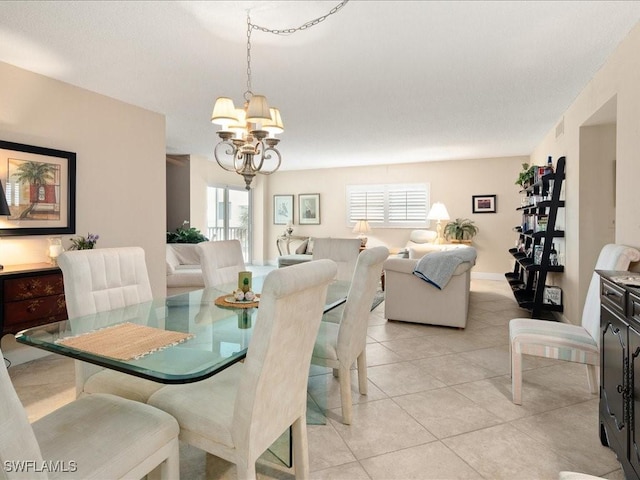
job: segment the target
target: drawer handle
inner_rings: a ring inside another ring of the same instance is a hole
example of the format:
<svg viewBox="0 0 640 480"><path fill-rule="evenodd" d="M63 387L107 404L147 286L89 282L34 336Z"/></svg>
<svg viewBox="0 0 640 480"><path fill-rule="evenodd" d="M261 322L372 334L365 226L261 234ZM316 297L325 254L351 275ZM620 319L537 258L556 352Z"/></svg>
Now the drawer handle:
<svg viewBox="0 0 640 480"><path fill-rule="evenodd" d="M36 307L32 305L31 305L26 308L26 309L28 313L32 313L36 311Z"/></svg>
<svg viewBox="0 0 640 480"><path fill-rule="evenodd" d="M610 291L605 291L604 294L605 297L614 297L618 298L622 296L616 292Z"/></svg>
<svg viewBox="0 0 640 480"><path fill-rule="evenodd" d="M624 389L622 385L617 385L617 392L621 394L622 392L623 394Z"/></svg>

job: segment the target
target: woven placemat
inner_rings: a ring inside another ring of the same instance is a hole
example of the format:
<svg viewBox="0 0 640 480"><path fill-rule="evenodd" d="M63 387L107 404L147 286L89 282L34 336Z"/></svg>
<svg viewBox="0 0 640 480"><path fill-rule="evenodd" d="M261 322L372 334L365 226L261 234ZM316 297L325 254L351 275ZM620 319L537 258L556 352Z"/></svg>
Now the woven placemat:
<svg viewBox="0 0 640 480"><path fill-rule="evenodd" d="M183 342L194 337L194 335L180 332L169 331L128 322L92 332L59 340L55 343L91 353L120 360L128 360L137 359L154 352Z"/></svg>
<svg viewBox="0 0 640 480"><path fill-rule="evenodd" d="M227 302L226 298L234 296L230 294L228 295L224 295L219 297L215 299L214 303L218 306L230 308L253 308L258 307L260 301L246 302ZM256 298L260 298L260 294L256 294Z"/></svg>

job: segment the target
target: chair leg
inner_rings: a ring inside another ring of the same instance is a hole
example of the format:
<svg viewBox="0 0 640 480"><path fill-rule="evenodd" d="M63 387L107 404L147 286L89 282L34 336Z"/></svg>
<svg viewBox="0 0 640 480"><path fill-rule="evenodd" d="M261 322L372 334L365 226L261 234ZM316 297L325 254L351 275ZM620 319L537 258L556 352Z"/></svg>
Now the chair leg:
<svg viewBox="0 0 640 480"><path fill-rule="evenodd" d="M588 382L591 394L594 394L598 393L599 383L598 379L599 373L599 367L594 365L586 365L587 370Z"/></svg>
<svg viewBox="0 0 640 480"><path fill-rule="evenodd" d="M339 378L343 423L347 425L351 424L352 411L351 396L351 385L350 370L348 366L341 366L339 370Z"/></svg>
<svg viewBox="0 0 640 480"><path fill-rule="evenodd" d="M359 393L362 395L367 395L368 390L367 373L366 346L361 353L357 358L357 368L359 387Z"/></svg>
<svg viewBox="0 0 640 480"><path fill-rule="evenodd" d="M238 480L257 480L257 475L255 465L255 460L249 460L248 463L241 462L237 464L236 463L237 477Z"/></svg>
<svg viewBox="0 0 640 480"><path fill-rule="evenodd" d="M293 463L296 479L309 479L309 463L308 440L307 433L306 416L302 416L295 421L292 426L293 456Z"/></svg>
<svg viewBox="0 0 640 480"><path fill-rule="evenodd" d="M512 341L510 344L511 368L512 390L512 395L513 403L517 405L522 405L522 353L517 353Z"/></svg>

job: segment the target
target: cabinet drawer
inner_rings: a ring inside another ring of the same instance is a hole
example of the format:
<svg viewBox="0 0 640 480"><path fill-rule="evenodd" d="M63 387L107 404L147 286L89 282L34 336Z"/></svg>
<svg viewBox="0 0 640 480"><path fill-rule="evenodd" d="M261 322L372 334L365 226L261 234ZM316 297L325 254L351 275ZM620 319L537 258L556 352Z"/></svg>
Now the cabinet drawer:
<svg viewBox="0 0 640 480"><path fill-rule="evenodd" d="M57 317L61 315L66 315L66 307L64 293L51 296L34 298L15 302L6 302L4 305L4 327L6 331L10 326L38 319Z"/></svg>
<svg viewBox="0 0 640 480"><path fill-rule="evenodd" d="M4 284L4 302L10 302L35 298L63 294L63 284L62 275L58 273L56 274L42 275L20 278L5 279Z"/></svg>
<svg viewBox="0 0 640 480"><path fill-rule="evenodd" d="M630 318L636 321L640 326L640 296L630 292L628 296L627 315Z"/></svg>
<svg viewBox="0 0 640 480"><path fill-rule="evenodd" d="M607 305L612 310L624 316L625 314L625 290L617 285L602 278L600 286L601 301L603 305Z"/></svg>

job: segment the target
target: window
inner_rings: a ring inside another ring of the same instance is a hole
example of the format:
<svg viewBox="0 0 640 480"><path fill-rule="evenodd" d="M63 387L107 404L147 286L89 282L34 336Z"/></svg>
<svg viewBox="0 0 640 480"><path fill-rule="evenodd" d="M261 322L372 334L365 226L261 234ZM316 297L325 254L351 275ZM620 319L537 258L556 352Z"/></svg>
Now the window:
<svg viewBox="0 0 640 480"><path fill-rule="evenodd" d="M346 193L347 197L347 221L349 226L353 226L357 220L366 219L373 228L414 227L423 227L428 226L427 216L429 203L429 184L391 184L369 185L348 185Z"/></svg>

